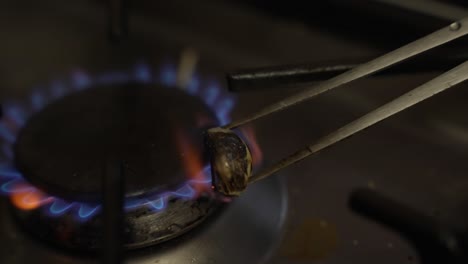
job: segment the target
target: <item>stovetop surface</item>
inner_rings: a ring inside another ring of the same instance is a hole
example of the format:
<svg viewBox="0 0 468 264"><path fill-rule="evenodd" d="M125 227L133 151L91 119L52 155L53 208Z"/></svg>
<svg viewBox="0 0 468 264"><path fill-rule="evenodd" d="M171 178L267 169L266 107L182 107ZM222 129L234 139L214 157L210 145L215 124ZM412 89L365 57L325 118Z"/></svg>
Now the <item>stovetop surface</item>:
<svg viewBox="0 0 468 264"><path fill-rule="evenodd" d="M364 186L371 187L435 217L461 223L467 220L468 165L466 158L468 147L468 123L466 118L468 85L462 85L385 121L322 153L283 171L276 177L252 187L213 221L178 241L128 255L128 263L270 263L418 263L416 251L397 234L377 224L356 215L348 207L348 197L353 188ZM118 46L110 46L106 37L105 5L96 1L27 1L3 1L0 7L1 57L0 98L27 98L33 88L77 68L93 72L130 66L141 60L157 65L171 59L176 62L180 51L189 46L200 53L200 71L222 81L225 72L240 68L293 63L360 60L387 52L371 43L350 40L321 28L273 18L261 12L229 3L211 1L201 4L183 1L141 1L135 4L130 26L130 40ZM354 83L278 114L258 121L255 125L258 140L263 150L267 164L309 143L330 131L433 77L438 73L369 78ZM86 263L95 261L49 248L20 231L11 218L4 198L0 207L0 263ZM263 89L239 94L234 116L240 116L291 93L297 89L270 90ZM208 251L216 251L212 259L203 258ZM217 257L227 257L223 262Z"/></svg>

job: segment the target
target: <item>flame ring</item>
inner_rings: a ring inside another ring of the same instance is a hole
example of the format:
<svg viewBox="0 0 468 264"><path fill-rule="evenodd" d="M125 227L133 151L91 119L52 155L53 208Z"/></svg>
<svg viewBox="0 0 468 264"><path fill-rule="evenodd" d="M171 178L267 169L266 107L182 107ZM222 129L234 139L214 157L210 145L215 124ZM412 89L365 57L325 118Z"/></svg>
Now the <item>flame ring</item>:
<svg viewBox="0 0 468 264"><path fill-rule="evenodd" d="M30 97L29 104L9 102L5 103L5 115L0 122L0 194L10 196L13 201L22 205L22 209L26 210L43 208L48 215L58 216L68 213L74 214L77 220L84 221L88 220L100 210L101 205L68 201L48 195L37 189L25 181L21 174L12 164L13 156L12 146L20 129L26 122L29 116L40 110L49 103L71 93L101 85L117 84L132 81L146 84L151 83L161 84L174 88L176 84L176 68L170 65L164 65L156 74L148 65L140 63L130 70L124 71L112 71L93 76L81 70L75 70L66 80L54 80L46 89L35 89ZM195 73L186 88L187 93L199 97L215 112L220 124L229 123L229 117L235 103L235 98L222 93L220 87L215 81L202 86L198 76ZM203 180L188 180L178 189L151 197L137 199L133 198L125 200L125 208L128 212L145 206L151 210L160 211L166 207L168 200L172 198L191 199L195 196L194 185L211 185L211 179L209 167L205 167L202 172Z"/></svg>

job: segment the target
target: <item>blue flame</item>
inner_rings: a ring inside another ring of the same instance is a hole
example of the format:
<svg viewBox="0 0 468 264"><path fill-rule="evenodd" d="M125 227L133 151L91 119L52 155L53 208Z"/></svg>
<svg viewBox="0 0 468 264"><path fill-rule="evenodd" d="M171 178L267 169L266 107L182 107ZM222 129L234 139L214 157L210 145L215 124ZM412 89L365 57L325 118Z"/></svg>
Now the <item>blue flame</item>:
<svg viewBox="0 0 468 264"><path fill-rule="evenodd" d="M4 178L5 179L13 178L13 179L17 178L21 178L21 174L16 171L12 171L7 169L8 165L0 165L0 177Z"/></svg>
<svg viewBox="0 0 468 264"><path fill-rule="evenodd" d="M135 72L135 79L143 83L149 83L151 80L152 79L151 72L150 68L145 64L140 64L136 65L134 70Z"/></svg>
<svg viewBox="0 0 468 264"><path fill-rule="evenodd" d="M55 80L57 81L53 81L51 85L51 94L53 99L58 99L66 95L66 88L64 83L61 81Z"/></svg>
<svg viewBox="0 0 468 264"><path fill-rule="evenodd" d="M177 70L172 64L164 64L158 72L154 72L147 64L139 63L127 71L111 71L93 76L82 70L76 70L66 79L52 81L49 86L43 89L35 88L30 96L29 107L23 107L17 104L7 103L5 109L5 118L0 121L0 194L9 195L18 192L38 192L36 188L26 182L19 171L14 167L12 146L16 138L18 128L22 127L30 115L39 111L49 103L75 91L86 89L101 84L114 84L132 81L143 83L157 83L175 87L177 80ZM141 208L146 208L156 211L160 211L165 209L169 200L174 198L191 199L196 195L196 187L202 185L207 187L211 186L211 174L209 166L206 166L199 176L185 183L174 190L158 194L151 197L141 198L128 198L125 202L125 211L133 210ZM218 123L223 124L229 122L230 113L236 103L234 98L223 93L219 85L214 82L207 83L202 81L199 75L194 74L187 86L185 91L191 95L200 97L217 115ZM90 219L100 211L101 205L65 201L57 197L45 196L41 202L42 208L47 215L55 217L70 213L78 221L86 221ZM14 130L6 124L7 120L16 126Z"/></svg>
<svg viewBox="0 0 468 264"><path fill-rule="evenodd" d="M31 103L34 110L38 111L44 107L44 105L48 102L46 102L44 97L40 90L35 90L31 95Z"/></svg>
<svg viewBox="0 0 468 264"><path fill-rule="evenodd" d="M161 70L160 77L161 83L169 87L172 87L176 85L177 78L176 71L175 67L169 64L164 66L163 66Z"/></svg>
<svg viewBox="0 0 468 264"><path fill-rule="evenodd" d="M206 88L204 97L206 104L212 107L213 107L220 93L220 89L216 86L215 85L211 85Z"/></svg>
<svg viewBox="0 0 468 264"><path fill-rule="evenodd" d="M72 74L72 82L73 88L77 90L81 90L86 88L92 85L92 82L89 76L84 71L78 70Z"/></svg>
<svg viewBox="0 0 468 264"><path fill-rule="evenodd" d="M192 95L196 95L198 93L200 86L200 80L195 76L193 76L190 82L187 87L187 92Z"/></svg>
<svg viewBox="0 0 468 264"><path fill-rule="evenodd" d="M127 211L135 209L141 207L141 205L145 203L146 202L141 199L129 198L131 199L126 199L125 204L125 208Z"/></svg>
<svg viewBox="0 0 468 264"><path fill-rule="evenodd" d="M4 123L0 123L0 137L2 138L9 143L14 143L15 139L15 137L13 133L6 127Z"/></svg>
<svg viewBox="0 0 468 264"><path fill-rule="evenodd" d="M225 97L214 107L216 110L217 116L221 124L222 125L226 124L230 122L230 113L232 110L234 106L235 102L233 98L229 97Z"/></svg>
<svg viewBox="0 0 468 264"><path fill-rule="evenodd" d="M79 209L78 212L78 216L82 219L87 219L96 213L100 207L99 205L93 205L85 204L81 204Z"/></svg>
<svg viewBox="0 0 468 264"><path fill-rule="evenodd" d="M22 109L18 106L14 104L8 103L10 104L5 104L5 110L6 108L5 115L6 117L14 122L17 126L21 127L24 125L27 118L26 115Z"/></svg>
<svg viewBox="0 0 468 264"><path fill-rule="evenodd" d="M2 184L0 188L3 193L8 194L25 192L31 191L35 188L29 185L24 185L20 187L16 187L20 184L24 183L23 179L21 178L16 178L18 179L13 179Z"/></svg>
<svg viewBox="0 0 468 264"><path fill-rule="evenodd" d="M180 197L187 198L193 198L196 194L195 190L189 185L184 185L183 187L172 193L173 194Z"/></svg>
<svg viewBox="0 0 468 264"><path fill-rule="evenodd" d="M165 208L166 206L166 204L163 197L161 197L157 199L152 201L149 201L149 205L154 209L158 211L159 211Z"/></svg>
<svg viewBox="0 0 468 264"><path fill-rule="evenodd" d="M63 214L73 207L74 204L72 203L66 202L62 200L58 199L54 201L49 208L50 213L51 213L54 215L61 215Z"/></svg>

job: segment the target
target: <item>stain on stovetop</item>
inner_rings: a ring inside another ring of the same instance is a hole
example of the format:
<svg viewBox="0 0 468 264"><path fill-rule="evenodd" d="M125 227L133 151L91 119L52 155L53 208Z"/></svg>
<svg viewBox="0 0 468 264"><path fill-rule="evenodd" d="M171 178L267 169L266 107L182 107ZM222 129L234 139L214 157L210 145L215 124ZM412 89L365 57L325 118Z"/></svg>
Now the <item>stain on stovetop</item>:
<svg viewBox="0 0 468 264"><path fill-rule="evenodd" d="M289 237L285 238L285 243L280 250L283 256L289 259L296 261L311 262L324 260L332 255L336 249L339 242L339 236L335 225L323 219L317 219L309 218L311 219L306 219L301 223L293 228L293 230Z"/></svg>

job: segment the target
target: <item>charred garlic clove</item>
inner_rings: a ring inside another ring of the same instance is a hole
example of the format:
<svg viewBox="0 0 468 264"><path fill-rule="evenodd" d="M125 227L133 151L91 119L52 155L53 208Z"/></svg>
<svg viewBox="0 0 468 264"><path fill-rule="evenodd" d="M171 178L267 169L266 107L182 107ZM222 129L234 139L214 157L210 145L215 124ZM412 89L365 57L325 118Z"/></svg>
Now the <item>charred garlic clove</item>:
<svg viewBox="0 0 468 264"><path fill-rule="evenodd" d="M211 156L212 182L215 191L227 196L238 196L247 186L252 170L252 159L250 151L246 144L230 129L216 128L208 129L207 140L208 148Z"/></svg>

